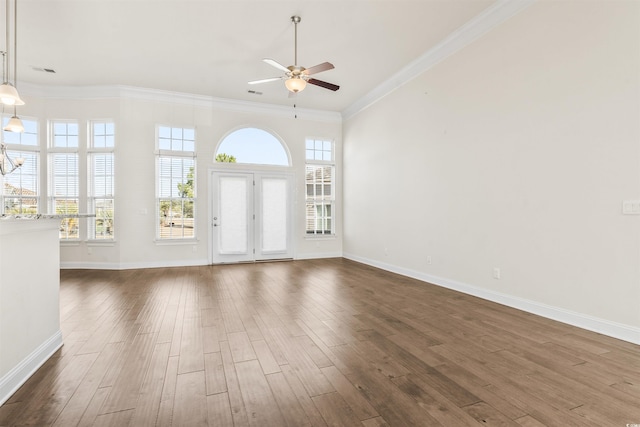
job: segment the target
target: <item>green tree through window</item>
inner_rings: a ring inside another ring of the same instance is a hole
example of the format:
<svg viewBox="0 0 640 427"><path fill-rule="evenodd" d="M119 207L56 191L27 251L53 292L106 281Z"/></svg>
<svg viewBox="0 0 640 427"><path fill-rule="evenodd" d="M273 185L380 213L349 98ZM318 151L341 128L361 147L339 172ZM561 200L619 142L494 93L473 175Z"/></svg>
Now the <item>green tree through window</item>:
<svg viewBox="0 0 640 427"><path fill-rule="evenodd" d="M236 163L236 157L232 155L229 155L225 153L220 153L216 156L215 161L217 162Z"/></svg>

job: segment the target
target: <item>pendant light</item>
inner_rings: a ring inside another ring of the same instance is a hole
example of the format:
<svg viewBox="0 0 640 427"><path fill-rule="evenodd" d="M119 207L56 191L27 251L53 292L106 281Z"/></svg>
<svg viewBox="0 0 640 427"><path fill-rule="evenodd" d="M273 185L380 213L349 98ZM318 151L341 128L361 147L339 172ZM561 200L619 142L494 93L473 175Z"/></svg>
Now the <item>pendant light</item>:
<svg viewBox="0 0 640 427"><path fill-rule="evenodd" d="M24 127L22 122L18 116L17 117L15 110L15 106L14 109L14 114L10 119L8 123L3 129L3 130L16 133L23 133L24 131Z"/></svg>
<svg viewBox="0 0 640 427"><path fill-rule="evenodd" d="M14 44L13 58L14 72L13 74L14 86L7 86L7 87L15 90L16 99L9 99L9 105L13 105L14 112L7 125L2 130L18 133L24 133L24 127L22 122L17 115L16 106L19 105L24 105L24 101L19 98L15 85L17 85L17 0L14 0L14 36L13 40ZM6 0L7 30L7 52L9 49L9 19L10 9L9 4L10 0ZM1 97L6 96L6 92L0 96L4 103L4 98ZM9 65L7 65L7 69L9 69ZM7 76L7 82L9 79Z"/></svg>
<svg viewBox="0 0 640 427"><path fill-rule="evenodd" d="M25 160L24 158L16 158L15 160L10 157L7 151L7 147L3 140L3 133L0 131L0 174L3 176L11 173L22 166ZM14 117L11 118L5 129L14 132L23 132L24 129L20 120L15 115L15 104L14 106ZM4 79L5 63L5 58L6 52L0 52L3 57L3 77Z"/></svg>
<svg viewBox="0 0 640 427"><path fill-rule="evenodd" d="M14 0L13 29L14 29L14 48L13 52L10 51L10 29L11 25L10 12L10 0L5 0L6 8L5 19L6 17L6 39L7 71L3 82L0 86L0 102L5 105L24 105L25 103L20 97L16 88L17 76L17 0ZM14 64L13 83L11 85L9 73L12 59ZM11 52L14 55L11 58Z"/></svg>

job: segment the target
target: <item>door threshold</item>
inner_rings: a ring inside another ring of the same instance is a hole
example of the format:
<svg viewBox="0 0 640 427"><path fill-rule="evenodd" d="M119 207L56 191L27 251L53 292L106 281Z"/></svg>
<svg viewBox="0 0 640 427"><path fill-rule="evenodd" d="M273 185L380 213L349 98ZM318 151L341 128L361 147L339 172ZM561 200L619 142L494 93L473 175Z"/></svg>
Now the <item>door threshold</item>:
<svg viewBox="0 0 640 427"><path fill-rule="evenodd" d="M281 258L279 259L273 259L255 260L245 261L225 262L215 263L209 264L213 266L220 265L226 265L249 264L263 263L282 262L287 262L295 260L292 258Z"/></svg>

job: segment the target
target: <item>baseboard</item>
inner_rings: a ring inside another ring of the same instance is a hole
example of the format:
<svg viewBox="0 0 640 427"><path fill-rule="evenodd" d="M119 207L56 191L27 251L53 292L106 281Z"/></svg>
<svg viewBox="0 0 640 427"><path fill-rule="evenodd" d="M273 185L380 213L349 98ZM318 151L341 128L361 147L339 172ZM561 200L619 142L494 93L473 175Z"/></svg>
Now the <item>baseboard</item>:
<svg viewBox="0 0 640 427"><path fill-rule="evenodd" d="M464 283L381 262L351 254L345 253L344 258L412 278L477 297L567 324L598 333L635 344L640 344L640 328L603 319L521 298L480 288Z"/></svg>
<svg viewBox="0 0 640 427"><path fill-rule="evenodd" d="M36 349L0 379L0 405L4 404L54 353L63 346L62 335L60 330L44 342Z"/></svg>
<svg viewBox="0 0 640 427"><path fill-rule="evenodd" d="M61 262L60 269L84 269L107 270L116 270L139 269L151 268L174 267L201 266L210 264L208 260L204 259L196 259L192 260L170 260L146 262L118 263L107 263L85 262Z"/></svg>
<svg viewBox="0 0 640 427"><path fill-rule="evenodd" d="M293 258L296 260L304 260L319 259L336 258L340 258L342 257L342 253L338 252L333 253L329 252L324 252L320 253L304 253L298 254Z"/></svg>
<svg viewBox="0 0 640 427"><path fill-rule="evenodd" d="M121 263L115 263L107 262L103 263L97 262L67 262L61 261L60 269L83 269L106 270L116 270L139 269L151 268L174 267L184 267L210 265L209 261L205 259L196 259L192 260L181 260L141 262ZM336 258L342 257L342 252L331 253L324 252L320 253L308 253L296 254L294 258L296 260Z"/></svg>

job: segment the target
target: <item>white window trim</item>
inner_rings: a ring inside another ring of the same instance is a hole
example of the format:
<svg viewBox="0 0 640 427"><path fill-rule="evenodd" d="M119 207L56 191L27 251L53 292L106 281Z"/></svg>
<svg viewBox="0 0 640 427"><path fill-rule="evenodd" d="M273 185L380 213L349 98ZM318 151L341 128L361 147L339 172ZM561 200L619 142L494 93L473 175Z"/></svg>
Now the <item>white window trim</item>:
<svg viewBox="0 0 640 427"><path fill-rule="evenodd" d="M159 149L160 133L159 131L161 127L174 128L193 129L194 133L194 148L196 148L197 140L197 128L192 125L179 126L175 125L157 124L155 142L156 147L155 152L155 179L154 216L154 224L155 232L154 243L159 246L166 245L191 245L198 242L197 235L197 202L198 198L197 181L197 151L173 150ZM194 178L194 197L190 199L193 201L194 207L193 219L194 221L194 232L193 237L175 238L160 238L159 229L159 223L160 219L159 212L159 202L160 198L159 191L159 159L162 157L169 157L188 158L193 159L195 175Z"/></svg>
<svg viewBox="0 0 640 427"><path fill-rule="evenodd" d="M336 220L336 169L337 171L336 165L335 140L330 138L316 137L305 137L305 173L304 194L305 209L304 220L305 225L304 236L304 240L334 240L336 237L336 229L337 225ZM306 204L308 201L312 201L316 202L317 200L307 198L306 187L306 166L317 166L321 167L326 166L331 166L333 170L331 186L331 199L325 202L330 202L332 210L331 221L332 226L330 234L307 233L306 226L307 219ZM330 142L331 144L331 161L324 160L308 159L306 155L307 150L306 146L308 140Z"/></svg>
<svg viewBox="0 0 640 427"><path fill-rule="evenodd" d="M81 120L73 119L50 119L47 123L47 134L48 138L47 149L47 162L48 168L47 177L47 185L48 189L47 200L47 205L50 212L56 213L55 208L55 182L54 178L55 170L52 159L55 154L76 154L78 166L78 209L80 213L81 206L86 205L83 202L82 180L84 171L86 179L86 170L83 171L83 167L82 162L83 154L86 155L86 140L82 132ZM76 124L78 127L78 147L55 147L55 142L54 127L56 123ZM78 238L64 238L60 237L60 242L66 246L73 246L83 240L83 231L86 238L86 230L83 230L79 222L78 227Z"/></svg>
<svg viewBox="0 0 640 427"><path fill-rule="evenodd" d="M94 221L93 217L89 218L86 223L87 243L94 244L99 243L95 246L108 245L116 241L116 236L115 230L117 230L116 211L115 178L116 147L116 131L115 120L111 119L93 119L88 121L87 128L86 171L87 186L86 203L87 212L91 211L90 207L96 198L93 194L93 183L94 178L91 159L93 154L113 154L114 169L113 173L114 187L112 196L113 202L113 219L112 219L114 230L112 238L97 238L88 236L96 231L92 229L96 224L90 225L88 221ZM114 147L94 147L94 132L93 134L94 125L99 123L109 124L113 124L114 128Z"/></svg>
<svg viewBox="0 0 640 427"><path fill-rule="evenodd" d="M335 140L326 138L318 137L305 137L305 164L316 164L331 165L335 166L336 160L335 162L336 157L335 150ZM306 156L306 150L307 152L306 144L308 140L320 141L327 142L331 142L331 155L332 159L328 161L324 160L308 159Z"/></svg>
<svg viewBox="0 0 640 427"><path fill-rule="evenodd" d="M23 116L22 119L35 122L38 130L36 133L36 145L31 145L15 144L4 141L4 136L1 141L5 144L8 152L25 152L32 153L38 158L38 166L36 172L37 194L35 197L37 200L37 213L42 213L42 195L43 195L41 178L42 170L42 151L40 133L40 124L37 118L33 117L27 117ZM5 202L4 187L0 191L0 213L4 213L4 204ZM0 114L0 124L4 123L4 119L12 116L8 114ZM0 182L4 186L4 178L0 176ZM0 132L4 132L1 128Z"/></svg>

